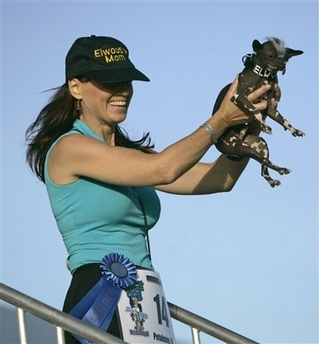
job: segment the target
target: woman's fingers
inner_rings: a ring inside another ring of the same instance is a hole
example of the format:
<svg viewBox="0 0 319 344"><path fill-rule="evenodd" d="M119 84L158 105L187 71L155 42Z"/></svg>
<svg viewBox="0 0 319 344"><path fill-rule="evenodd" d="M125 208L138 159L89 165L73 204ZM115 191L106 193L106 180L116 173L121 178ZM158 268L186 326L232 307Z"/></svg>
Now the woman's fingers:
<svg viewBox="0 0 319 344"><path fill-rule="evenodd" d="M271 87L271 85L267 84L268 85L264 85L256 89L256 90L249 94L248 99L253 103L258 102L263 95L268 92Z"/></svg>
<svg viewBox="0 0 319 344"><path fill-rule="evenodd" d="M273 87L274 91L274 98L271 99L271 105L276 108L277 108L279 102L281 97L281 90L277 82Z"/></svg>
<svg viewBox="0 0 319 344"><path fill-rule="evenodd" d="M262 100L264 101L260 101L256 103L254 103L254 107L258 110L261 111L266 109L268 105L268 101L266 100Z"/></svg>
<svg viewBox="0 0 319 344"><path fill-rule="evenodd" d="M281 90L277 82L275 85L274 83L274 89L275 97L274 97L277 102L279 102L281 97Z"/></svg>

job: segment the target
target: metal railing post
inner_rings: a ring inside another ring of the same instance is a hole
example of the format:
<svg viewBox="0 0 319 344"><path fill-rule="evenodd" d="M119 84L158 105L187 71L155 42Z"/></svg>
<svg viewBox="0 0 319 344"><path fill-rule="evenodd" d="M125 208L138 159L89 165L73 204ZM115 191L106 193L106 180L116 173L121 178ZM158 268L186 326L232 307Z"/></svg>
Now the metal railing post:
<svg viewBox="0 0 319 344"><path fill-rule="evenodd" d="M20 344L27 344L26 330L25 321L25 311L21 308L17 308L17 312L18 324L19 332Z"/></svg>
<svg viewBox="0 0 319 344"><path fill-rule="evenodd" d="M58 326L54 326L56 327L56 334L57 340L57 344L65 344L64 332L62 328Z"/></svg>
<svg viewBox="0 0 319 344"><path fill-rule="evenodd" d="M197 328L192 327L191 330L192 334L193 344L201 344L199 332L201 332L196 329Z"/></svg>

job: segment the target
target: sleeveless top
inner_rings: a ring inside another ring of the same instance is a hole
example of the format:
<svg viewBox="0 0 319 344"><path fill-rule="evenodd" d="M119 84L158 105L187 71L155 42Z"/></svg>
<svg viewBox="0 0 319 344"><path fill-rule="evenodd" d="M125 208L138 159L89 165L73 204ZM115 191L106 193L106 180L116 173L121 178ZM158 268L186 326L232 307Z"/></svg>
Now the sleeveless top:
<svg viewBox="0 0 319 344"><path fill-rule="evenodd" d="M135 187L112 185L88 178L83 177L72 183L64 185L58 185L52 182L48 173L48 158L52 149L59 140L66 135L81 134L87 135L107 144L102 138L95 134L91 128L82 121L77 119L72 130L62 136L54 142L47 154L45 162L45 182L52 210L68 253L69 263L69 268L72 274L78 267L90 263L100 263L105 255L112 252L122 254L133 261L136 266L148 269L154 269L149 255L145 239L148 230L152 228L158 220L160 215L160 203L154 187ZM146 229L145 216L147 224Z"/></svg>

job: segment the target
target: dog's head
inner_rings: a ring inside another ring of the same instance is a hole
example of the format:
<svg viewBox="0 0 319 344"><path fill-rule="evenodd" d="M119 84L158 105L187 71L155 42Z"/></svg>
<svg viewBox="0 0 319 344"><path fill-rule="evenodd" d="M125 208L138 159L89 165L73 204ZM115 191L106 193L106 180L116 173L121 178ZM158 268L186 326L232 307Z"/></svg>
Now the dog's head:
<svg viewBox="0 0 319 344"><path fill-rule="evenodd" d="M253 41L252 46L258 60L258 63L273 73L280 71L284 74L286 69L286 63L291 57L303 54L303 51L299 50L296 50L286 47L284 41L274 37L268 37L266 42L262 43L262 44L256 39Z"/></svg>

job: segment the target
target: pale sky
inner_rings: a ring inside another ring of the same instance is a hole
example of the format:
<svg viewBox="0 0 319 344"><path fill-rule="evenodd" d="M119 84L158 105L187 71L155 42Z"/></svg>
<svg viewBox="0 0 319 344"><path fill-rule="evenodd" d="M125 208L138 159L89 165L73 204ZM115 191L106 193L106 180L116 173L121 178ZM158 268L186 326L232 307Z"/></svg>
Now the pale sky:
<svg viewBox="0 0 319 344"><path fill-rule="evenodd" d="M255 38L263 42L268 35L283 39L290 48L303 50L304 54L293 58L288 62L286 75L278 75L283 97L278 108L293 125L307 133L304 138L296 138L269 119L273 136L263 134L269 145L271 161L292 169L290 175L280 176L274 170L269 173L281 181L281 185L273 190L260 175L260 165L252 160L234 189L230 193L194 197L159 194L162 204L161 220L150 234L153 262L163 281L166 296L169 301L261 343L318 343L318 11L318 1L227 2L207 1L203 2L179 1L56 2L52 1L30 2L3 1L2 6L2 240L1 282L60 310L71 278L65 264L67 254L53 217L44 186L30 171L25 162L24 133L51 94L42 91L64 84L64 56L76 38L93 34L116 37L128 46L133 63L151 79L150 83L134 82L135 91L125 128L133 138L149 131L158 151L193 131L209 117L217 94L243 67L241 58L252 51L251 43ZM179 344L191 343L190 329L174 322L175 335ZM215 160L219 153L213 147L203 160ZM202 334L202 344L219 342Z"/></svg>

